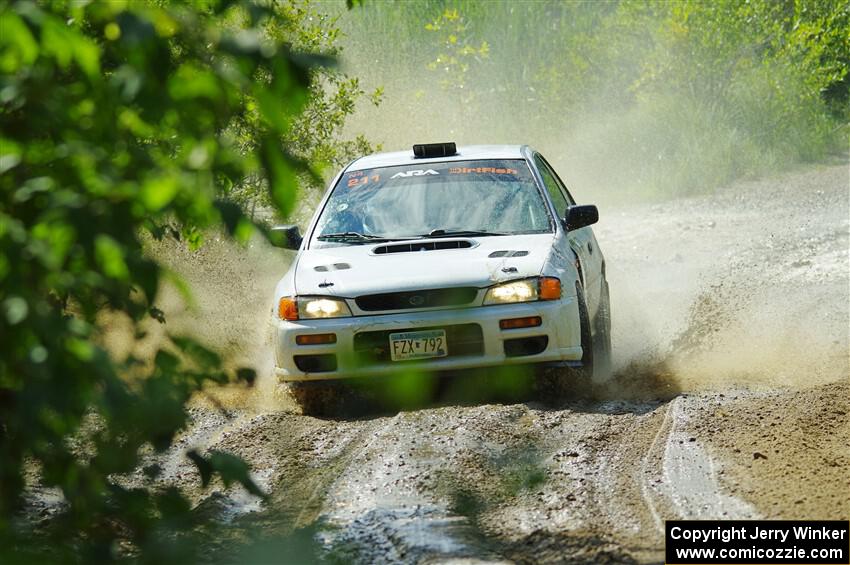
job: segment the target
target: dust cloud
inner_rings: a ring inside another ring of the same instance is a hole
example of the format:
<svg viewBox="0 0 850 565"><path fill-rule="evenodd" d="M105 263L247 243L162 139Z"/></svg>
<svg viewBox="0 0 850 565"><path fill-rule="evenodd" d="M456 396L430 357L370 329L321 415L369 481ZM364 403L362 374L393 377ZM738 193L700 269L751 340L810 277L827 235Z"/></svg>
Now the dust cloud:
<svg viewBox="0 0 850 565"><path fill-rule="evenodd" d="M220 354L226 369L249 367L256 371L257 379L253 385L210 386L194 399L194 404L222 410L239 409L259 413L293 407L273 375L272 323L274 288L294 257L294 253L274 248L258 235L245 245L240 245L225 237L211 233L200 249L192 251L182 242L167 238L161 241L148 241L147 251L170 270L170 276L161 283L155 306L163 312L162 322L149 318L143 326L145 336L141 339L134 338L132 325L120 315L106 311L101 315L102 341L116 359L125 359L129 354L145 362L152 362L157 348L167 346L167 336L189 336Z"/></svg>

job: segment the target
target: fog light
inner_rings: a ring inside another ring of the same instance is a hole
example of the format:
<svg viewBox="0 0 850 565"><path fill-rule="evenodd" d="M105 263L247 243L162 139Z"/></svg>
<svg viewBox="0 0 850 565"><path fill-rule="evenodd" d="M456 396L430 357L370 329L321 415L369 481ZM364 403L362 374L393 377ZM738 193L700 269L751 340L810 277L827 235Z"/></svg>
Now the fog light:
<svg viewBox="0 0 850 565"><path fill-rule="evenodd" d="M333 333L328 333L324 334L318 334L296 335L296 345L308 345L331 344L336 343L336 335Z"/></svg>
<svg viewBox="0 0 850 565"><path fill-rule="evenodd" d="M502 330L522 328L535 327L542 325L542 319L538 316L534 316L532 317L528 317L516 318L500 320L499 325Z"/></svg>

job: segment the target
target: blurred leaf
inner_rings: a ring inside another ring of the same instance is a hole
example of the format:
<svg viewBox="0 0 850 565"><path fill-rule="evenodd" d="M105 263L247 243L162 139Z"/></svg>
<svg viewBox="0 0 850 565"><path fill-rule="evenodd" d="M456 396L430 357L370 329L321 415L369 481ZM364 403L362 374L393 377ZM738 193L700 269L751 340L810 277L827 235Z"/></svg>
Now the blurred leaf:
<svg viewBox="0 0 850 565"><path fill-rule="evenodd" d="M18 296L10 296L3 301L3 308L7 322L11 327L21 322L27 317L28 311L28 306L26 300Z"/></svg>
<svg viewBox="0 0 850 565"><path fill-rule="evenodd" d="M195 450L191 450L187 453L187 457L194 463L200 474L203 488L204 487L208 486L213 474L214 470L213 466Z"/></svg>
<svg viewBox="0 0 850 565"><path fill-rule="evenodd" d="M266 136L261 142L260 148L262 162L269 180L269 189L272 201L280 211L284 217L291 211L295 198L294 188L297 184L297 176L291 159L283 153L280 142L274 137Z"/></svg>
<svg viewBox="0 0 850 565"><path fill-rule="evenodd" d="M144 466L143 470L144 475L151 479L158 477L162 471L162 467L158 464L152 464Z"/></svg>
<svg viewBox="0 0 850 565"><path fill-rule="evenodd" d="M159 211L170 203L177 194L180 189L179 179L173 175L168 175L147 179L142 186L140 196L143 203L147 209L152 212Z"/></svg>
<svg viewBox="0 0 850 565"><path fill-rule="evenodd" d="M0 54L0 71L7 73L15 73L21 66L30 65L35 61L39 52L39 47L28 28L16 13L9 10L0 11L0 27L3 31L0 35L0 46L2 50Z"/></svg>
<svg viewBox="0 0 850 565"><path fill-rule="evenodd" d="M315 53L309 53L297 52L289 54L289 59L299 67L305 71L313 70L319 68L326 68L336 66L337 62L336 58L326 55ZM308 85L307 74L297 75L293 78L300 78L302 85ZM284 80L292 76L288 74L275 77L279 80Z"/></svg>
<svg viewBox="0 0 850 565"><path fill-rule="evenodd" d="M288 129L290 124L290 117L284 110L284 101L266 87L260 86L255 89L254 95L261 113L277 133L284 134Z"/></svg>
<svg viewBox="0 0 850 565"><path fill-rule="evenodd" d="M275 51L271 44L265 40L259 30L255 29L245 30L244 29L232 34L229 34L222 39L220 46L224 52L239 56L248 57L255 59L261 59L274 54Z"/></svg>
<svg viewBox="0 0 850 565"><path fill-rule="evenodd" d="M165 519L175 519L185 520L192 508L189 503L176 487L169 487L156 496L156 505L158 510Z"/></svg>
<svg viewBox="0 0 850 565"><path fill-rule="evenodd" d="M269 6L255 2L250 2L247 6L251 24L256 25L267 19L265 18L273 17L275 13Z"/></svg>
<svg viewBox="0 0 850 565"><path fill-rule="evenodd" d="M185 63L179 67L174 75L170 77L168 83L170 95L176 100L189 100L199 98L206 98L214 102L220 101L223 93L216 76L213 72L205 70L192 63Z"/></svg>
<svg viewBox="0 0 850 565"><path fill-rule="evenodd" d="M186 355L197 364L201 370L213 370L220 366L221 362L219 355L202 345L193 338L182 336L171 336L171 341Z"/></svg>
<svg viewBox="0 0 850 565"><path fill-rule="evenodd" d="M235 233L240 222L243 219L244 215L241 208L237 205L235 203L222 200L217 200L214 204L220 214L227 232L231 235Z"/></svg>
<svg viewBox="0 0 850 565"><path fill-rule="evenodd" d="M137 259L134 263L134 275L136 284L142 289L146 299L149 304L155 301L159 288L160 276L160 272L156 264L152 261L145 259Z"/></svg>
<svg viewBox="0 0 850 565"><path fill-rule="evenodd" d="M228 453L215 450L210 452L208 461L213 470L218 473L226 487L235 482L241 484L249 493L262 498L266 497L265 493L257 486L251 477L248 465L242 459Z"/></svg>
<svg viewBox="0 0 850 565"><path fill-rule="evenodd" d="M174 373L179 369L180 363L179 359L174 355L165 351L160 349L155 356L154 362L159 371L164 374L170 374Z"/></svg>
<svg viewBox="0 0 850 565"><path fill-rule="evenodd" d="M195 309L197 306L190 288L186 281L177 273L173 270L161 267L160 272L163 278L175 288L179 294L181 299L185 302L190 309Z"/></svg>
<svg viewBox="0 0 850 565"><path fill-rule="evenodd" d="M123 249L121 245L114 239L108 235L104 234L99 234L95 241L95 252L97 261L100 267L107 276L114 279L125 280L129 279L129 270L125 261Z"/></svg>
<svg viewBox="0 0 850 565"><path fill-rule="evenodd" d="M124 10L119 13L117 17L117 22L121 31L120 36L121 42L126 44L131 48L136 48L155 39L156 35L156 29L151 21L132 10Z"/></svg>
<svg viewBox="0 0 850 565"><path fill-rule="evenodd" d="M154 307L150 307L149 312L150 316L162 324L166 323L165 313L161 309Z"/></svg>
<svg viewBox="0 0 850 565"><path fill-rule="evenodd" d="M193 462L201 475L203 486L207 486L214 475L218 474L227 488L234 483L240 484L250 493L261 498L267 497L250 476L249 468L243 460L228 453L215 450L210 451L209 456L205 458L195 450L187 452L187 457Z"/></svg>
<svg viewBox="0 0 850 565"><path fill-rule="evenodd" d="M237 381L242 381L246 382L249 386L253 386L256 380L256 371L252 368L247 368L243 367L238 369L236 375Z"/></svg>
<svg viewBox="0 0 850 565"><path fill-rule="evenodd" d="M45 54L54 56L61 66L66 67L73 61L77 63L83 72L91 79L99 79L100 65L100 51L97 46L92 40L81 35L76 29L56 20L52 17L45 17L43 23L41 41Z"/></svg>

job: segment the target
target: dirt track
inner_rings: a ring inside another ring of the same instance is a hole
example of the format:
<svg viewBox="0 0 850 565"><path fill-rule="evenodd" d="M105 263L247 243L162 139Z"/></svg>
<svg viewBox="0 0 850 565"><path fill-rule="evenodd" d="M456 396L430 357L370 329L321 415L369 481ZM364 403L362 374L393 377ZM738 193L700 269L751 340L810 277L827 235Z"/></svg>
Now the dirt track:
<svg viewBox="0 0 850 565"><path fill-rule="evenodd" d="M608 260L613 306L616 378L582 391L580 397L554 410L534 403L431 406L412 411L336 420L301 417L268 377L253 390L217 392L227 414L200 399L193 409L194 425L165 459L163 482L176 482L194 497L200 510L217 516L235 541L246 531L271 539L304 527L319 542L324 558L365 562L428 561L467 557L470 561L653 562L662 560L664 518L850 518L850 383L848 379L848 270L848 166L813 168L771 179L737 184L712 196L612 211L603 210L597 236ZM263 345L272 286L290 258L283 252L256 247L241 253L214 243L198 254L174 254L174 264L196 289L198 307L182 313L171 300L163 303L172 332L203 327L205 336L237 357L268 369L268 352ZM252 463L256 480L271 495L264 504L235 488L199 491L197 476L182 454L191 446L231 450ZM212 547L227 548L227 539Z"/></svg>

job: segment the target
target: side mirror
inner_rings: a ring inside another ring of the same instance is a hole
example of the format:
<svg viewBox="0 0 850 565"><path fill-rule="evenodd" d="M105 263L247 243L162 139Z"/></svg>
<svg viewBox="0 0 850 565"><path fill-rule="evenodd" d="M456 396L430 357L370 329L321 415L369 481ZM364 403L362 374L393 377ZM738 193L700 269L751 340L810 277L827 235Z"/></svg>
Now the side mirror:
<svg viewBox="0 0 850 565"><path fill-rule="evenodd" d="M286 249L299 250L303 238L297 225L279 225L271 227L269 234L269 239L273 246Z"/></svg>
<svg viewBox="0 0 850 565"><path fill-rule="evenodd" d="M569 231L579 229L593 224L598 222L598 208L594 205L575 205L568 208L564 222L565 228Z"/></svg>

